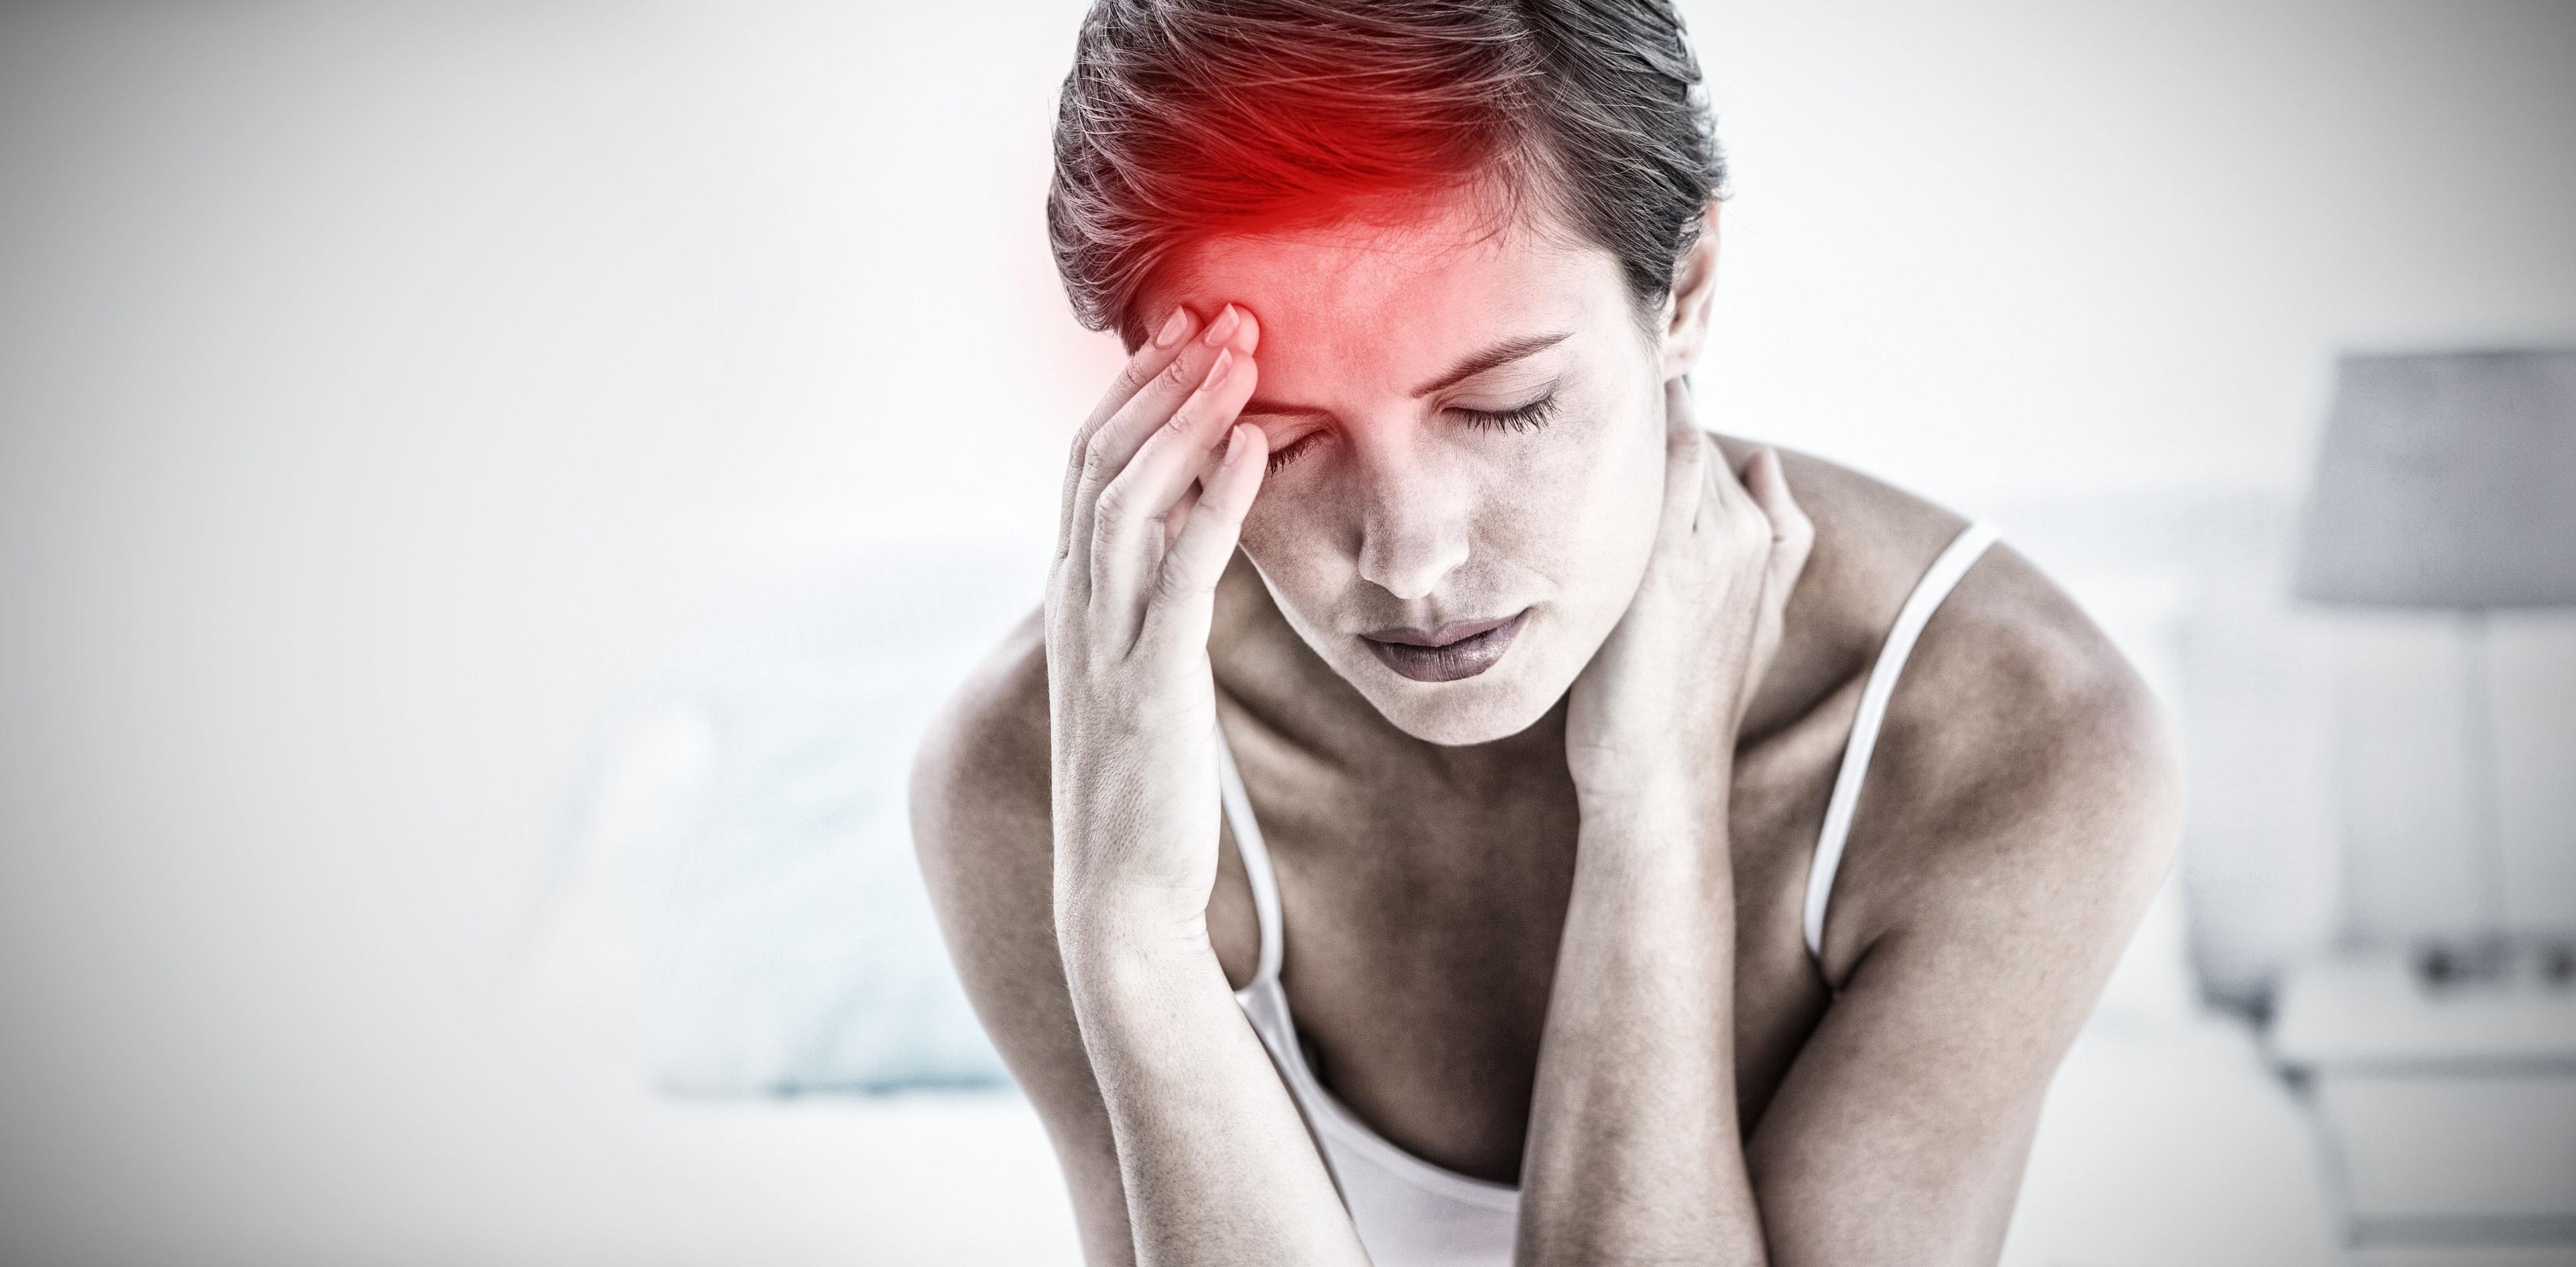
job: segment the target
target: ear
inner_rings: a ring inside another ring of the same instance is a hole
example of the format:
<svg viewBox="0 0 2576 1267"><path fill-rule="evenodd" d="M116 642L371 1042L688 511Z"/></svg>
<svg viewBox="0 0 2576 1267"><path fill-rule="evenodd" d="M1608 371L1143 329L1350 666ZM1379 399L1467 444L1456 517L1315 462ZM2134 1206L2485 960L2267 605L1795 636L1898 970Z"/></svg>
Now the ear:
<svg viewBox="0 0 2576 1267"><path fill-rule="evenodd" d="M1662 335L1662 376L1667 380L1688 374L1700 360L1706 345L1715 287L1718 241L1718 204L1713 200L1703 207L1701 233L1677 261L1671 293L1665 305L1666 318Z"/></svg>

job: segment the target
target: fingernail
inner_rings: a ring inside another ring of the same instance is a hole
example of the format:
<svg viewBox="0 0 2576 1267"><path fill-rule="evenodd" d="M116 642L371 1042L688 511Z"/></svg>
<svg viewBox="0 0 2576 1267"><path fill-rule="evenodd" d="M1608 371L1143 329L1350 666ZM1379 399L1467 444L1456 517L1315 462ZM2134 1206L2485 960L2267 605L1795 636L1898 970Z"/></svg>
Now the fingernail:
<svg viewBox="0 0 2576 1267"><path fill-rule="evenodd" d="M1153 343L1156 348L1169 348L1181 340L1187 328L1189 315L1186 308L1176 307L1154 336Z"/></svg>
<svg viewBox="0 0 2576 1267"><path fill-rule="evenodd" d="M1222 310L1217 318L1208 327L1203 338L1208 345L1215 346L1225 344L1240 322L1240 312L1230 302Z"/></svg>
<svg viewBox="0 0 2576 1267"><path fill-rule="evenodd" d="M1211 364L1204 381L1208 386L1213 387L1224 382L1230 370L1233 359L1233 351L1230 347L1221 349Z"/></svg>
<svg viewBox="0 0 2576 1267"><path fill-rule="evenodd" d="M1245 446L1245 426L1240 423L1230 429L1228 442L1221 462L1222 466L1230 467L1236 463Z"/></svg>

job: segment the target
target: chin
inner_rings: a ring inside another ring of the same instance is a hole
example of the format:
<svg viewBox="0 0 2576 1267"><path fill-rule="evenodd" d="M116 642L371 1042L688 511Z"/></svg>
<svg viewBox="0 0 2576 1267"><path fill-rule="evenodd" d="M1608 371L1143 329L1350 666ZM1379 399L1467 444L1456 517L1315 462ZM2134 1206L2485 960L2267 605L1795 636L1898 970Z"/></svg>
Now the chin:
<svg viewBox="0 0 2576 1267"><path fill-rule="evenodd" d="M1553 708L1571 682L1555 682L1533 655L1528 663L1515 664L1508 653L1502 662L1476 677L1444 683L1423 683L1404 678L1371 658L1357 667L1356 686L1389 722L1416 739L1445 746L1467 746L1498 741L1529 729ZM1513 647L1513 653L1539 651L1537 646Z"/></svg>

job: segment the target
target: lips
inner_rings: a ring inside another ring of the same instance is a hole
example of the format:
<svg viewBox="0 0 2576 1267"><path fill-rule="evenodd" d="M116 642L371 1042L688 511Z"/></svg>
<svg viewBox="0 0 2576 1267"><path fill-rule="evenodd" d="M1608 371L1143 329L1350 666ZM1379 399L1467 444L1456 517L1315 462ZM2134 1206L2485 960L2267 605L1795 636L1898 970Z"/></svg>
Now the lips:
<svg viewBox="0 0 2576 1267"><path fill-rule="evenodd" d="M1528 609L1510 616L1486 620L1448 623L1429 631L1405 628L1382 629L1360 635L1372 652L1393 671L1412 680L1430 682L1456 681L1481 674L1499 661L1524 623Z"/></svg>

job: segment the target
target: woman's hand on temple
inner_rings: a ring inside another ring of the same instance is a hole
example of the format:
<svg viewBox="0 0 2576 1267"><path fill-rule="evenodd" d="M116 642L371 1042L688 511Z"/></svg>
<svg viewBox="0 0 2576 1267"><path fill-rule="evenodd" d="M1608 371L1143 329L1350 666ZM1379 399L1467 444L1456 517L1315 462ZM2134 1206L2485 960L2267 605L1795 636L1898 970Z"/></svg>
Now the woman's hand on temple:
<svg viewBox="0 0 2576 1267"><path fill-rule="evenodd" d="M1196 933L1204 950L1204 912L1214 880L1218 821L1214 696L1207 651L1214 591L1266 468L1267 443L1259 428L1234 421L1256 382L1257 322L1230 304L1201 329L1193 313L1179 307L1129 362L1075 437L1066 473L1058 542L1046 599L1045 636L1050 722L1056 921L1065 950Z"/></svg>
<svg viewBox="0 0 2576 1267"><path fill-rule="evenodd" d="M1667 468L1658 534L1636 597L1572 688L1567 731L1568 762L1588 812L1628 798L1676 793L1690 787L1724 787L1731 763L1737 731L1779 644L1784 608L1813 547L1813 527L1790 493L1776 451L1765 447L1748 458L1740 479L1717 446L1696 424L1686 383L1677 378L1666 382Z"/></svg>
<svg viewBox="0 0 2576 1267"><path fill-rule="evenodd" d="M1266 436L1237 418L1255 383L1256 322L1230 304L1201 329L1182 308L1135 355L1078 434L1066 474L1063 513L1044 614L1052 788L1053 912L1060 967L1117 1163L1118 1236L1137 1264L1206 1265L1258 1261L1363 1267L1367 1257L1293 1101L1242 1014L1206 934L1205 912L1217 869L1219 808L1214 687L1207 648L1216 588L1266 470Z"/></svg>

